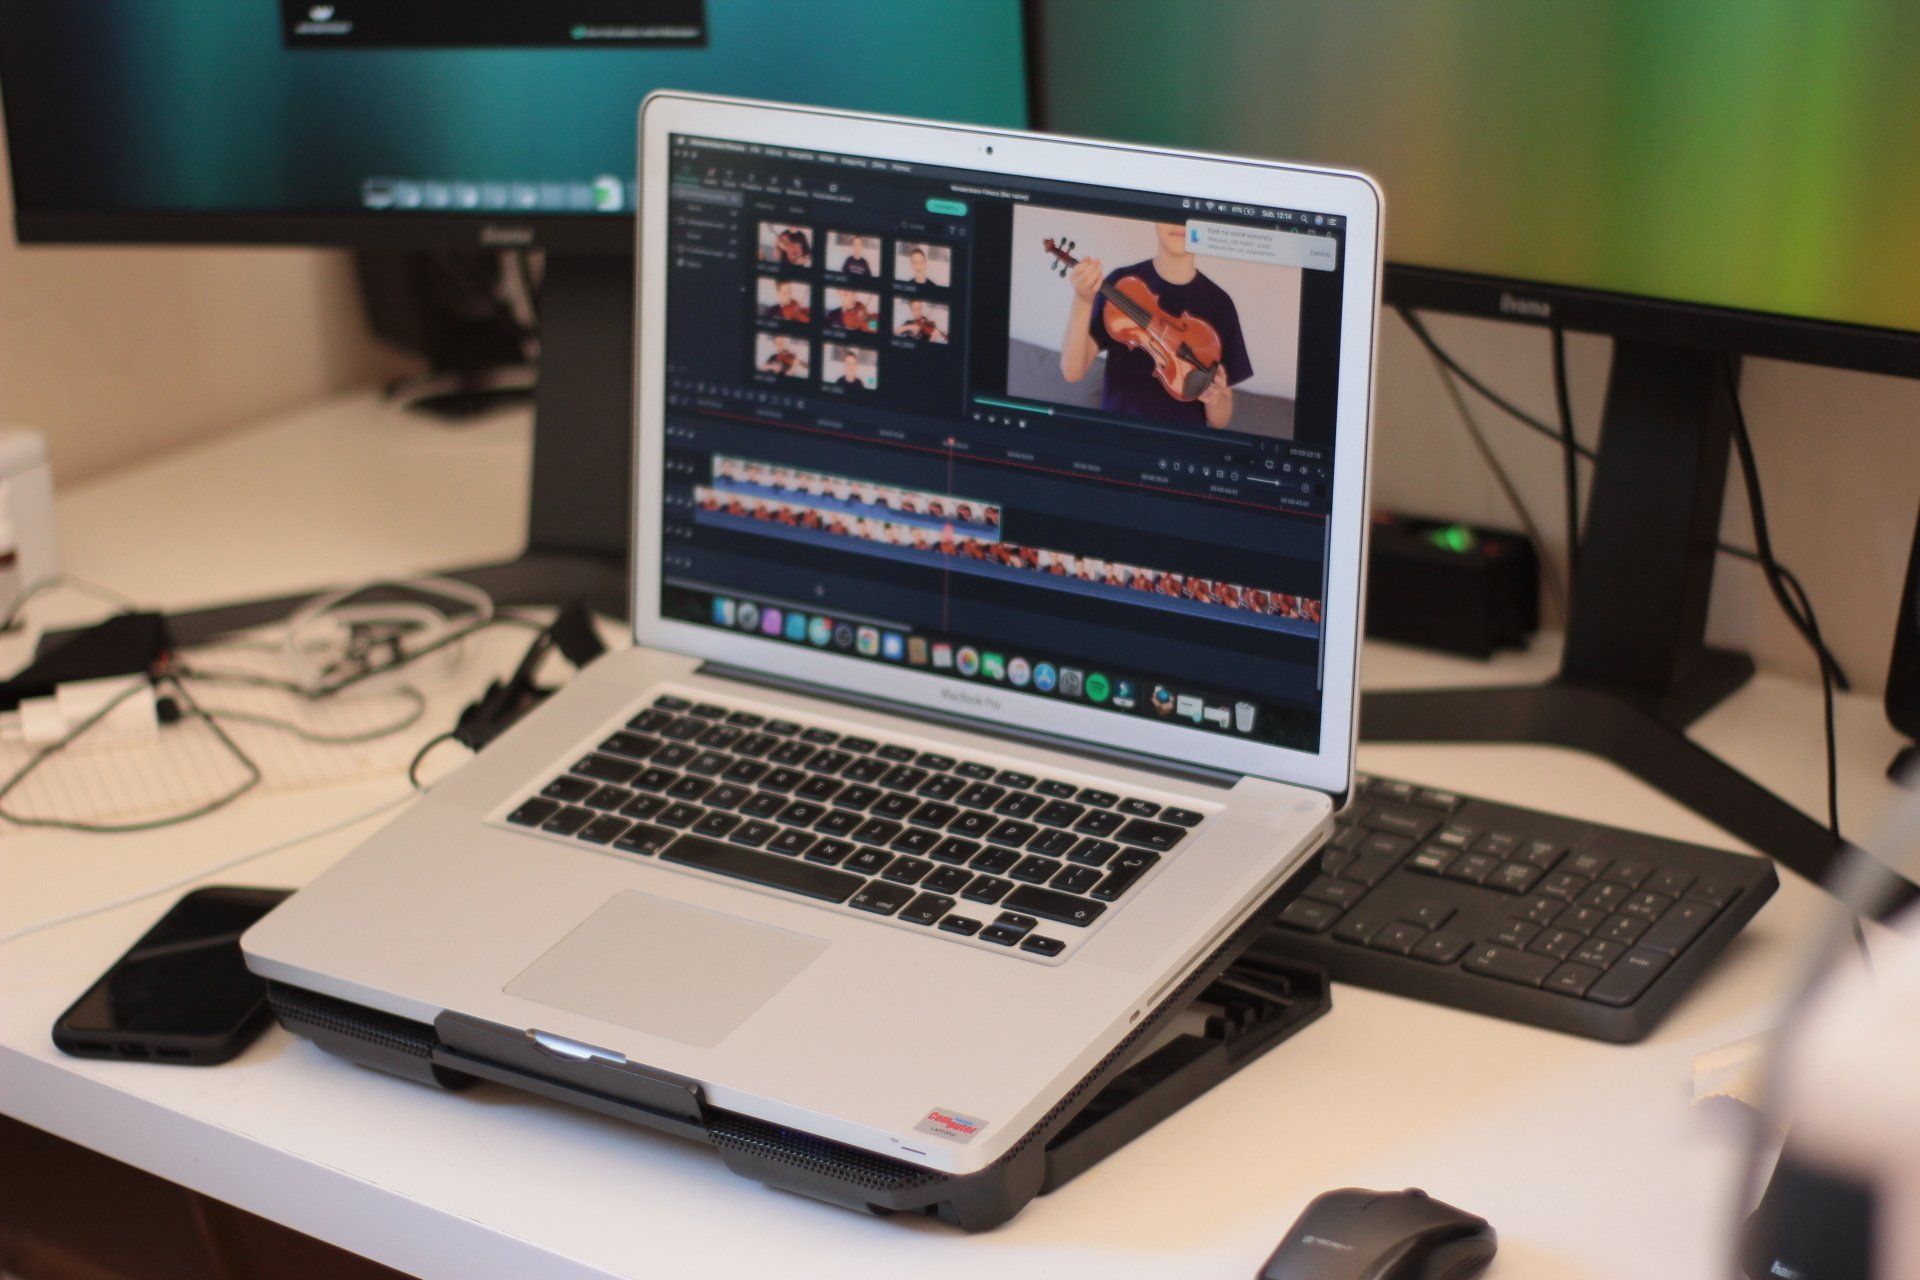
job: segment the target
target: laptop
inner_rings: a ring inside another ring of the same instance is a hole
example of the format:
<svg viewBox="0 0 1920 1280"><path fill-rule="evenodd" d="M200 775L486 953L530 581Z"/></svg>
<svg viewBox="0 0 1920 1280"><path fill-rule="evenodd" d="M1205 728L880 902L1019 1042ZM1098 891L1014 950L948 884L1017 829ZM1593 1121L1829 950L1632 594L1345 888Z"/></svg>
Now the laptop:
<svg viewBox="0 0 1920 1280"><path fill-rule="evenodd" d="M1311 859L1351 784L1382 199L1360 174L949 124L660 92L641 108L632 646L601 659L244 936L248 965L272 981L415 1023L489 1027L567 1063L625 1064L694 1086L713 1107L948 1175L975 1173L999 1160Z"/></svg>

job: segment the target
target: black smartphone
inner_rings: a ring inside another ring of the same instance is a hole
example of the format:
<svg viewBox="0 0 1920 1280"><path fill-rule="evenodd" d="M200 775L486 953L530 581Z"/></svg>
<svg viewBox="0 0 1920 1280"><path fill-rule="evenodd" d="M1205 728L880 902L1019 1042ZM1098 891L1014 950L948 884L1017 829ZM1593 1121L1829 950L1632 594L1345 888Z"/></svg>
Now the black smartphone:
<svg viewBox="0 0 1920 1280"><path fill-rule="evenodd" d="M247 970L238 941L245 930L290 896L291 890L218 886L188 892L55 1022L52 1037L58 1049L75 1056L210 1066L233 1058L263 1030L269 1018L265 981Z"/></svg>

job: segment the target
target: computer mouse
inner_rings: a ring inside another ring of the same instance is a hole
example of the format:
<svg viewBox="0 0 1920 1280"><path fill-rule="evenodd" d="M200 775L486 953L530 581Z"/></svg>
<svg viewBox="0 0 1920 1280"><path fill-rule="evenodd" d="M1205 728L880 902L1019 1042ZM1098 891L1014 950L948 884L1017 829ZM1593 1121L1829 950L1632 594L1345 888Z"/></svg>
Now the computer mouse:
<svg viewBox="0 0 1920 1280"><path fill-rule="evenodd" d="M1324 1193L1312 1201L1289 1230L1260 1273L1260 1280L1461 1280L1479 1274L1491 1261L1497 1246L1496 1233L1487 1221L1434 1199L1421 1190L1383 1191L1349 1188Z"/></svg>

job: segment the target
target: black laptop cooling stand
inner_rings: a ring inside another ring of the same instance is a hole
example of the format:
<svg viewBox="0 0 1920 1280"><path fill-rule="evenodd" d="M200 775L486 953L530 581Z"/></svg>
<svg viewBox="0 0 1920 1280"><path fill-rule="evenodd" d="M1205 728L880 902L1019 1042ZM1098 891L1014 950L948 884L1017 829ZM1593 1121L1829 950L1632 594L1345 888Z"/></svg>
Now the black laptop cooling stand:
<svg viewBox="0 0 1920 1280"><path fill-rule="evenodd" d="M974 1175L949 1175L712 1106L696 1082L631 1063L560 1060L524 1032L446 1013L429 1025L283 984L270 984L271 1005L281 1025L334 1054L418 1082L454 1091L484 1080L709 1144L735 1173L784 1190L865 1212L930 1214L967 1231L988 1230L1010 1219L1035 1197L1059 1188L1327 1011L1331 1004L1327 977L1315 968L1244 955L1309 877L1297 875L1059 1101L1005 1157Z"/></svg>

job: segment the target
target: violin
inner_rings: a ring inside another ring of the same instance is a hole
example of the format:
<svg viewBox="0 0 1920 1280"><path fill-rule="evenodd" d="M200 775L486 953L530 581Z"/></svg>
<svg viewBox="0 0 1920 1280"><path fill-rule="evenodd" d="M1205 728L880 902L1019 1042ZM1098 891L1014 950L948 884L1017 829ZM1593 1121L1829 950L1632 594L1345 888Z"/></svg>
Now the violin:
<svg viewBox="0 0 1920 1280"><path fill-rule="evenodd" d="M1107 303L1102 317L1108 334L1122 345L1145 352L1154 362L1156 377L1170 396L1179 401L1196 401L1212 383L1222 360L1222 342L1216 329L1203 319L1183 313L1177 316L1169 314L1143 279L1129 276L1100 286L1100 293ZM1044 245L1062 279L1081 261L1072 254L1073 242L1046 239Z"/></svg>
<svg viewBox="0 0 1920 1280"><path fill-rule="evenodd" d="M913 337L923 341L930 341L936 338L940 332L937 325L930 319L922 317L911 317L899 329L899 335Z"/></svg>
<svg viewBox="0 0 1920 1280"><path fill-rule="evenodd" d="M806 323L810 318L810 311L806 305L798 302L789 300L779 305L779 317L783 320L796 323Z"/></svg>
<svg viewBox="0 0 1920 1280"><path fill-rule="evenodd" d="M852 330L864 330L869 327L872 316L872 312L864 301L856 300L851 306L843 308L841 313L842 327Z"/></svg>

